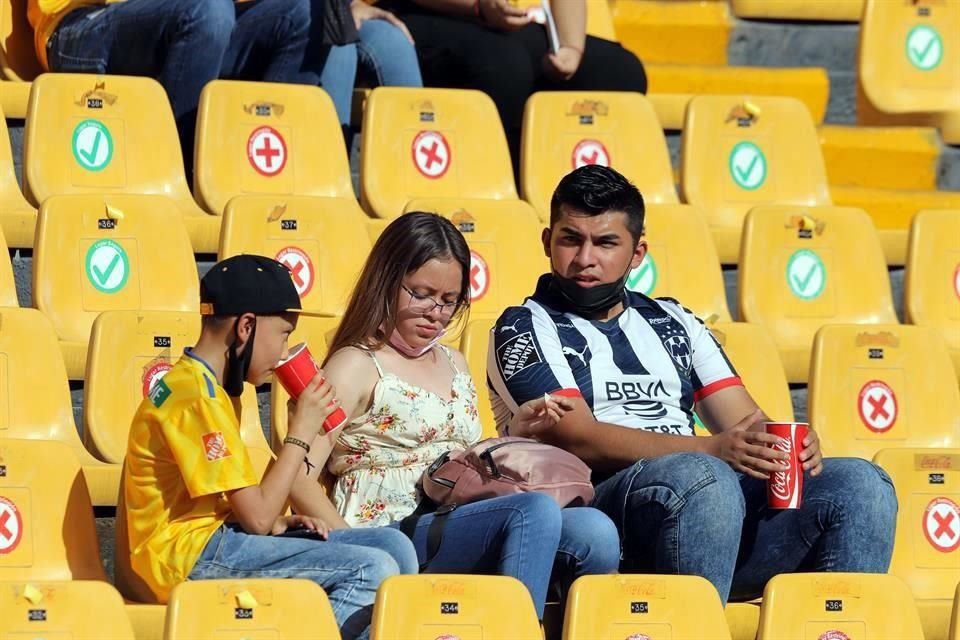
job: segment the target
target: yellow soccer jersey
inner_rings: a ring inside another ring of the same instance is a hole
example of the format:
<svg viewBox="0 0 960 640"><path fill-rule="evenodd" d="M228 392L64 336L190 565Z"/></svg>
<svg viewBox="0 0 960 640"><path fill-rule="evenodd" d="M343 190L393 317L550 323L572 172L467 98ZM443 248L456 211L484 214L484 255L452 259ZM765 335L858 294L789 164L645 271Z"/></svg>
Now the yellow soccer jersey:
<svg viewBox="0 0 960 640"><path fill-rule="evenodd" d="M171 588L186 579L210 538L232 512L223 493L257 484L258 479L241 438L238 418L232 402L208 365L188 351L154 387L140 405L132 422L124 471L122 505L129 545L131 570L150 587L159 602L166 602Z"/></svg>

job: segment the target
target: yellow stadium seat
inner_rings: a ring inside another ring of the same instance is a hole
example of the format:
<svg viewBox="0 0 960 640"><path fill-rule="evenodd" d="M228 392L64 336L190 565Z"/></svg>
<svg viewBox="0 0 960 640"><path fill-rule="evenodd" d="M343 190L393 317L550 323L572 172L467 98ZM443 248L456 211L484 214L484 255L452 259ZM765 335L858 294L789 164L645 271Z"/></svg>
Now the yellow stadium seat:
<svg viewBox="0 0 960 640"><path fill-rule="evenodd" d="M942 339L934 329L907 325L884 324L871 326L855 325L827 325L820 329L814 342L808 398L809 421L817 427L824 451L837 456L854 456L870 460L880 449L892 447L916 447L927 448L960 446L960 397L954 372Z"/></svg>
<svg viewBox="0 0 960 640"><path fill-rule="evenodd" d="M405 212L418 211L434 212L447 217L463 233L471 252L470 292L471 296L470 316L475 317L488 316L497 317L509 306L519 304L534 291L539 276L549 271L549 261L545 258L540 236L542 227L533 208L522 200L502 201L455 198L415 199L407 204Z"/></svg>
<svg viewBox="0 0 960 640"><path fill-rule="evenodd" d="M537 92L530 97L525 105L521 151L521 188L524 198L536 207L544 221L548 220L551 197L561 178L573 170L586 164L598 164L613 167L638 186L647 204L678 203L669 154L661 125L649 100L639 93L623 92Z"/></svg>
<svg viewBox="0 0 960 640"><path fill-rule="evenodd" d="M646 65L650 63L664 63L681 67L696 65L708 65L723 69L728 61L727 51L730 34L734 24L727 1L683 2L663 2L656 0L611 0L611 7L617 38L623 47L634 53ZM656 89L657 85L653 83L650 88Z"/></svg>
<svg viewBox="0 0 960 640"><path fill-rule="evenodd" d="M743 218L749 209L759 204L830 205L830 199L823 159L813 121L803 103L793 98L773 97L698 96L687 105L682 142L681 185L684 201L701 207L707 214L720 259L725 264L737 262Z"/></svg>
<svg viewBox="0 0 960 640"><path fill-rule="evenodd" d="M27 19L27 3L22 0L0 0L0 72L6 81L32 81L42 70L36 56L33 30Z"/></svg>
<svg viewBox="0 0 960 640"><path fill-rule="evenodd" d="M529 593L524 585L516 579L503 576L430 574L426 575L404 575L389 577L378 589L371 628L371 638L378 640L408 640L412 638L448 638L477 639L483 638L521 640L541 640L542 636L536 613Z"/></svg>
<svg viewBox="0 0 960 640"><path fill-rule="evenodd" d="M954 2L890 2L886 0L865 0L860 33L859 64L859 78L866 96L876 108L886 113L939 112L960 109L960 59L956 49L960 44L960 5Z"/></svg>
<svg viewBox="0 0 960 640"><path fill-rule="evenodd" d="M960 580L960 449L896 449L880 450L873 459L892 477L899 503L896 537L890 571L909 585L916 601L927 638L944 638L949 619L954 591Z"/></svg>
<svg viewBox="0 0 960 640"><path fill-rule="evenodd" d="M389 224L390 220L384 219L371 218L366 221L368 236L370 240L371 246L374 244L388 224Z"/></svg>
<svg viewBox="0 0 960 640"><path fill-rule="evenodd" d="M53 440L24 440L1 437L0 442L0 565L0 581L39 580L106 580L100 554L88 491L80 465L68 446Z"/></svg>
<svg viewBox="0 0 960 640"><path fill-rule="evenodd" d="M370 244L365 224L366 219L353 198L323 198L299 196L245 196L233 199L228 203L222 226L219 260L244 253L270 256L286 264L291 271L304 308L332 315L342 315L350 294L369 252Z"/></svg>
<svg viewBox="0 0 960 640"><path fill-rule="evenodd" d="M960 583L958 583L956 593L954 597L953 606L947 640L960 640Z"/></svg>
<svg viewBox="0 0 960 640"><path fill-rule="evenodd" d="M923 638L921 624L908 587L903 581L893 575L838 573L799 573L777 575L767 583L761 604L760 625L757 640L778 640L785 637L806 640L860 640L868 638L872 640L919 640Z"/></svg>
<svg viewBox="0 0 960 640"><path fill-rule="evenodd" d="M827 323L896 323L896 319L885 261L870 218L862 210L830 207L811 208L772 205L752 209L745 220L738 283L740 317L746 321L764 324L777 344L788 380L799 383L807 382L811 346L816 329Z"/></svg>
<svg viewBox="0 0 960 640"><path fill-rule="evenodd" d="M84 386L84 440L88 449L107 462L120 464L125 456L131 420L139 405L155 383L178 361L185 348L195 344L200 332L200 315L193 313L157 311L109 311L99 315L93 325ZM269 449L261 428L255 388L245 385L239 408L242 438L249 448Z"/></svg>
<svg viewBox="0 0 960 640"><path fill-rule="evenodd" d="M775 344L766 329L761 325L742 322L718 322L707 326L720 344L737 371L745 387L757 403L772 420L791 422L795 419L790 391Z"/></svg>
<svg viewBox="0 0 960 640"><path fill-rule="evenodd" d="M6 238L7 245L16 248L32 248L37 215L36 211L25 199L20 190L14 170L14 165L6 122L2 112L0 112L0 201L2 205L0 212L0 228Z"/></svg>
<svg viewBox="0 0 960 640"><path fill-rule="evenodd" d="M24 142L24 175L26 196L37 205L54 195L77 194L133 194L164 195L175 202L166 215L181 214L195 251L212 254L216 249L220 219L203 212L192 198L185 177L178 135L167 95L159 83L149 78L76 74L43 74L32 85Z"/></svg>
<svg viewBox="0 0 960 640"><path fill-rule="evenodd" d="M340 638L340 633L324 589L312 581L300 579L261 579L257 580L200 580L183 582L173 589L167 609L163 640L178 640L242 638L277 638L331 640Z"/></svg>
<svg viewBox="0 0 960 640"><path fill-rule="evenodd" d="M466 358L473 379L477 389L477 401L480 420L483 430L482 438L497 437L497 426L491 404L489 388L487 384L487 364L490 333L497 318L470 319L461 337L460 350Z"/></svg>
<svg viewBox="0 0 960 640"><path fill-rule="evenodd" d="M98 313L111 310L160 310L199 311L199 286L195 262L188 237L179 217L169 215L174 203L165 197L118 194L109 196L53 196L43 203L38 221L33 270L33 304L50 318L61 340L67 372L71 379L83 379L88 339L92 324Z"/></svg>
<svg viewBox="0 0 960 640"><path fill-rule="evenodd" d="M361 203L369 215L380 218L394 218L400 216L407 202L418 197L461 197L514 200L517 194L506 140L494 102L481 91L445 89L419 89L392 87L378 87L372 91L365 107L362 130L361 179Z"/></svg>
<svg viewBox="0 0 960 640"><path fill-rule="evenodd" d="M642 263L629 276L627 286L632 290L651 297L673 297L706 321L731 321L721 267L704 214L698 207L678 204L647 205L645 220L645 233L649 252Z"/></svg>
<svg viewBox="0 0 960 640"><path fill-rule="evenodd" d="M218 80L208 83L202 92L197 121L195 188L198 200L209 212L221 214L230 198L239 195L264 194L334 197L354 199L347 153L338 120L331 99L323 90L312 86Z"/></svg>
<svg viewBox="0 0 960 640"><path fill-rule="evenodd" d="M9 259L0 259L0 307L18 307L18 301L15 282L11 264ZM8 248L2 231L0 231L0 258L8 256L7 250Z"/></svg>
<svg viewBox="0 0 960 640"><path fill-rule="evenodd" d="M861 18L864 0L837 0L829 2L811 2L804 0L731 0L731 7L738 17L743 18L821 21L856 22Z"/></svg>
<svg viewBox="0 0 960 640"><path fill-rule="evenodd" d="M126 612L122 598L115 588L108 583L94 580L60 581L54 582L30 580L13 582L9 581L0 582L0 611L5 612L0 618L0 638L109 638L119 640L135 640L134 631Z"/></svg>
<svg viewBox="0 0 960 640"><path fill-rule="evenodd" d="M574 583L567 598L563 634L563 640L622 640L629 637L670 638L674 640L730 640L730 634L722 605L716 590L710 582L698 576L650 575L595 575L579 577ZM697 615L690 615L690 603L696 603Z"/></svg>
<svg viewBox="0 0 960 640"><path fill-rule="evenodd" d="M296 329L287 342L292 346L302 342L306 344L315 360L320 364L326 358L328 345L333 337L341 318L327 318L304 316L299 319ZM287 433L287 403L290 397L275 378L271 386L271 445L274 451L278 452Z"/></svg>
<svg viewBox="0 0 960 640"><path fill-rule="evenodd" d="M0 308L0 387L0 438L17 438L59 442L68 446L82 465L91 500L95 506L116 505L120 475L119 467L97 461L83 446L74 423L73 409L67 376L55 333L48 319L35 309Z"/></svg>
<svg viewBox="0 0 960 640"><path fill-rule="evenodd" d="M946 342L959 378L960 376L960 240L960 210L928 210L918 212L914 218L911 228L906 269L904 280L904 308L907 322L938 329Z"/></svg>

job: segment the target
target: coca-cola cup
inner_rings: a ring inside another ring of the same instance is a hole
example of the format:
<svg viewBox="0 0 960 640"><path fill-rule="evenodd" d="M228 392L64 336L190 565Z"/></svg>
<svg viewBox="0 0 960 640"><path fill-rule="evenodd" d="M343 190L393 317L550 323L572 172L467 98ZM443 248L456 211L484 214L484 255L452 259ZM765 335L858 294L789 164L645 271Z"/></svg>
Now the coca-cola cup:
<svg viewBox="0 0 960 640"><path fill-rule="evenodd" d="M802 501L803 473L800 458L800 454L803 449L803 442L808 432L808 423L791 423L769 422L764 424L766 433L774 435L781 439L779 443L768 445L772 449L788 454L788 460L783 463L783 470L770 473L767 482L767 498L768 506L773 509L793 509L800 508Z"/></svg>
<svg viewBox="0 0 960 640"><path fill-rule="evenodd" d="M319 370L319 366L314 359L305 343L300 343L290 349L288 357L280 362L274 370L276 377L293 400L297 400L303 391ZM326 432L330 432L342 425L346 420L346 415L342 407L336 407L334 411L324 420L323 427Z"/></svg>

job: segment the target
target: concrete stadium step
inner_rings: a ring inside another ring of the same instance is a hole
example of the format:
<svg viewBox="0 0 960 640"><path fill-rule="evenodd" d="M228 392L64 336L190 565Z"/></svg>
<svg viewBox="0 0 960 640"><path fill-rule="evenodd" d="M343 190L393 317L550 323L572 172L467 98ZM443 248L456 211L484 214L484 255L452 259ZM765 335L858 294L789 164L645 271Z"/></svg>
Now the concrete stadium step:
<svg viewBox="0 0 960 640"><path fill-rule="evenodd" d="M940 139L936 129L924 127L859 127L824 125L819 128L820 140L830 184L838 186L867 187L890 189L933 190L937 188L938 162L941 151Z"/></svg>
<svg viewBox="0 0 960 640"><path fill-rule="evenodd" d="M834 0L830 2L822 1L818 2L809 0L730 0L733 12L740 18L751 18L789 20L855 22L860 21L864 0Z"/></svg>
<svg viewBox="0 0 960 640"><path fill-rule="evenodd" d="M816 123L822 123L825 115L830 88L827 72L821 68L802 68L784 69L698 65L646 64L649 86L648 91L664 129L681 129L686 102L695 95L792 96L805 103Z"/></svg>
<svg viewBox="0 0 960 640"><path fill-rule="evenodd" d="M645 64L656 63L722 65L727 64L727 46L733 22L726 2L678 2L666 0L617 0L611 8L617 37L623 46L638 56Z"/></svg>

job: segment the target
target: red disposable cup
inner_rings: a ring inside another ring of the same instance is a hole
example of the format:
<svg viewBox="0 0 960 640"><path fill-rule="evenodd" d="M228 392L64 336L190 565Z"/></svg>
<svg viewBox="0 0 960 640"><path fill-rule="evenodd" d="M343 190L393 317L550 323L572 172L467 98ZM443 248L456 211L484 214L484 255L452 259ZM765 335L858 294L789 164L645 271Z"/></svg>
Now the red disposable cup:
<svg viewBox="0 0 960 640"><path fill-rule="evenodd" d="M300 343L290 349L288 357L280 362L274 370L276 377L292 399L296 401L300 395L319 370L319 366L314 359L305 343ZM346 420L346 415L342 407L337 407L325 420L323 425L325 432L330 432L342 425Z"/></svg>
<svg viewBox="0 0 960 640"><path fill-rule="evenodd" d="M803 472L800 457L803 447L803 442L808 433L808 423L790 423L768 422L765 426L765 431L782 439L782 443L767 445L771 448L787 453L789 458L784 465L784 470L770 473L767 483L767 498L768 506L773 509L798 509L802 504Z"/></svg>

